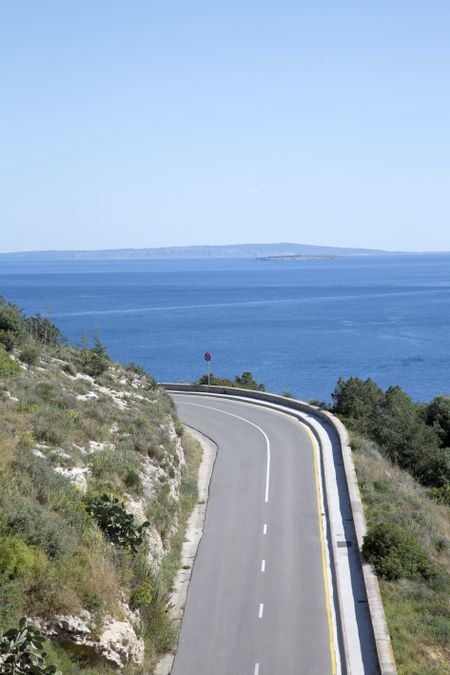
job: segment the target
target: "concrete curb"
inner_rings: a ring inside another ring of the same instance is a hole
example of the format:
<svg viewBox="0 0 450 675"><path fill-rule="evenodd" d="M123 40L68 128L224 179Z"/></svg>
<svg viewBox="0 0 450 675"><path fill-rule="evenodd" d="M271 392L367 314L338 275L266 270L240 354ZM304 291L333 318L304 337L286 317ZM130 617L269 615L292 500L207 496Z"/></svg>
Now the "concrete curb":
<svg viewBox="0 0 450 675"><path fill-rule="evenodd" d="M328 413L330 420L340 437L345 472L360 556L360 560L362 568L376 645L381 675L397 675L397 670L391 642L386 620L377 578L371 565L364 560L361 553L364 538L367 531L367 527L362 504L347 430L339 419Z"/></svg>
<svg viewBox="0 0 450 675"><path fill-rule="evenodd" d="M362 569L370 616L376 647L379 666L381 675L397 675L397 671L377 578L371 566L362 558L361 549L367 528L349 441L348 432L340 420L328 412L304 402L264 392L227 387L168 383L161 383L162 387L169 391L208 393L250 399L271 403L305 413L313 417L321 419L329 423L339 438L347 487L358 546L360 564Z"/></svg>

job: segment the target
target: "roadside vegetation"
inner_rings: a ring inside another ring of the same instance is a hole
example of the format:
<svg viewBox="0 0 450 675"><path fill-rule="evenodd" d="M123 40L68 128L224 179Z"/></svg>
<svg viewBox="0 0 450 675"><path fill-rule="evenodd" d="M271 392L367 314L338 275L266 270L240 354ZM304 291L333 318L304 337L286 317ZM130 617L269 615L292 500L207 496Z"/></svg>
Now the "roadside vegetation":
<svg viewBox="0 0 450 675"><path fill-rule="evenodd" d="M250 371L245 371L240 375L236 375L234 380L218 377L211 372L209 376L209 381L210 385L229 387L236 387L259 391L266 391L265 385L257 383ZM194 384L203 385L208 385L208 374L204 373Z"/></svg>
<svg viewBox="0 0 450 675"><path fill-rule="evenodd" d="M406 675L450 674L450 513L449 490L450 476L450 397L438 396L428 404L416 404L397 386L383 391L372 380L339 380L333 395L333 412L339 416L350 431L355 464L367 519L368 529L362 553L374 566L378 576L399 673Z"/></svg>
<svg viewBox="0 0 450 675"><path fill-rule="evenodd" d="M26 658L37 661L33 672L95 675L117 672L106 662L88 657L86 651L63 648L58 639L49 639L43 644L48 623L58 616L75 617L88 613L99 630L107 616L122 622L126 606L131 610L137 638L145 640L145 665L124 664L123 673L151 672L160 654L175 647L176 634L168 609L170 588L178 565L185 524L197 497L196 478L201 452L191 440L186 441L183 458L180 441L184 429L176 417L172 401L136 363L125 368L113 362L97 334L91 345L85 337L79 347L69 346L56 326L42 315L27 317L15 306L0 299L0 672L10 672L6 666L15 657L13 640L30 648L30 655L18 655L26 665ZM162 549L162 564L153 565L155 538ZM25 637L22 642L17 637L21 630Z"/></svg>

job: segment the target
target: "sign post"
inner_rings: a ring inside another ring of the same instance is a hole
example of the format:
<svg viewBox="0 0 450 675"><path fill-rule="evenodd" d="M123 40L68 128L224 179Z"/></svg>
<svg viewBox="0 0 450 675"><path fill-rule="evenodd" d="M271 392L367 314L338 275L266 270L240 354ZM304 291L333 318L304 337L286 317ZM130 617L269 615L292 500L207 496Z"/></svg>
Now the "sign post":
<svg viewBox="0 0 450 675"><path fill-rule="evenodd" d="M204 358L207 363L208 384L209 387L210 385L210 364L212 357L211 353L210 352L206 352L204 355Z"/></svg>

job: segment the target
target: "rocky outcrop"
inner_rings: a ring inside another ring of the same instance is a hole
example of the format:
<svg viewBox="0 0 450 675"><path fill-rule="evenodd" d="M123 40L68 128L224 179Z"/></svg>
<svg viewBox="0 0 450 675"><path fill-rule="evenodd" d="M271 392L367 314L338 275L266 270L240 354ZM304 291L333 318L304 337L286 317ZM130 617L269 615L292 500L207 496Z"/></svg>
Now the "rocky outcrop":
<svg viewBox="0 0 450 675"><path fill-rule="evenodd" d="M111 667L121 671L126 665L142 666L144 662L144 640L137 636L135 628L139 621L139 614L131 611L128 606L123 605L124 615L123 620L117 620L110 616L105 617L100 627L96 624L95 617L87 611L83 611L77 616L58 616L48 621L39 621L40 628L49 636L69 650L90 663L94 664L104 661Z"/></svg>
<svg viewBox="0 0 450 675"><path fill-rule="evenodd" d="M72 485L83 493L87 492L88 483L88 479L90 472L88 468L84 467L65 468L63 467L55 467L55 472L68 478L72 484Z"/></svg>

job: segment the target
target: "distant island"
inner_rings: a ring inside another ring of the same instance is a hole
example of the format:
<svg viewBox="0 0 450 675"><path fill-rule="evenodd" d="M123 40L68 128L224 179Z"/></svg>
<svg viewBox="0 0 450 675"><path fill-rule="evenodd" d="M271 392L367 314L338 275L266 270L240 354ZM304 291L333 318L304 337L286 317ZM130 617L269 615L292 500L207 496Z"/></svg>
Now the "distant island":
<svg viewBox="0 0 450 675"><path fill-rule="evenodd" d="M339 255L278 255L274 256L263 256L256 259L263 262L294 261L322 260L330 260L343 259L349 256Z"/></svg>
<svg viewBox="0 0 450 675"><path fill-rule="evenodd" d="M0 261L86 261L131 260L208 259L282 259L299 259L328 257L390 255L394 252L374 249L332 247L290 243L275 243L273 244L243 244L216 246L193 246L154 248L139 248L92 250L55 250L0 253Z"/></svg>

